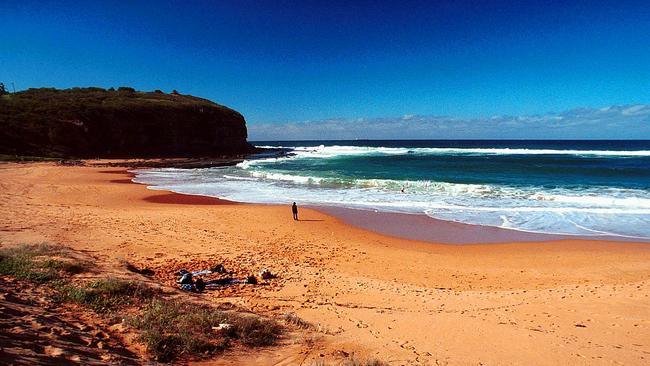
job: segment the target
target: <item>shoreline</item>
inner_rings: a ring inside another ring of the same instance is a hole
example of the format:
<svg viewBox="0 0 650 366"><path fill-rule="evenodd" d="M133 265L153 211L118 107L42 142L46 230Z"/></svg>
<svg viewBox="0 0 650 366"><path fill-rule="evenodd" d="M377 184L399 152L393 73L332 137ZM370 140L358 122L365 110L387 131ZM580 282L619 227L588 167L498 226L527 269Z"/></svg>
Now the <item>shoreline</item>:
<svg viewBox="0 0 650 366"><path fill-rule="evenodd" d="M199 295L214 304L231 304L272 318L294 313L317 329L309 346L297 338L298 346L278 346L259 353L226 354L201 365L253 365L315 363L337 364L341 352L378 359L396 365L438 364L459 365L471 364L606 365L616 362L631 365L646 365L650 352L650 291L650 247L645 243L591 240L563 240L456 245L399 239L347 224L343 219L304 206L299 215L306 220L294 223L288 206L241 204L215 204L213 200L148 189L143 184L122 184L130 175L122 168L83 166L63 166L47 163L0 165L0 207L12 215L0 215L0 246L22 243L56 242L97 257L98 265L119 266L125 260L140 268L153 268L163 284L173 285L178 268L203 269L207 263L224 263L254 273L266 267L279 277L266 286L234 287Z"/></svg>
<svg viewBox="0 0 650 366"><path fill-rule="evenodd" d="M485 225L469 224L432 218L424 214L414 214L358 209L330 206L308 206L339 218L348 224L389 236L398 238L436 243L463 245L468 244L488 244L508 242L540 242L562 240L609 241L620 241L650 244L650 238L638 238L619 236L593 236L558 234L531 232Z"/></svg>
<svg viewBox="0 0 650 366"><path fill-rule="evenodd" d="M432 218L424 214L416 213L402 213L335 206L306 204L299 207L310 208L334 217L351 226L394 238L427 242L434 244L467 245L474 244L491 244L513 242L540 242L562 240L609 241L617 241L650 244L650 238L640 238L620 236L595 235L593 236L530 232L520 230L484 225L463 223ZM231 204L264 205L279 207L285 206L275 203L258 203L238 202L211 196L176 192L172 190L157 188L149 188L156 186L134 181L137 175L129 171L132 176L131 183L143 185L153 191L162 191L189 197L188 202L196 201L200 204L208 204L214 200L214 204ZM169 196L171 201L184 201L181 198ZM203 201L193 197L202 197L207 200Z"/></svg>

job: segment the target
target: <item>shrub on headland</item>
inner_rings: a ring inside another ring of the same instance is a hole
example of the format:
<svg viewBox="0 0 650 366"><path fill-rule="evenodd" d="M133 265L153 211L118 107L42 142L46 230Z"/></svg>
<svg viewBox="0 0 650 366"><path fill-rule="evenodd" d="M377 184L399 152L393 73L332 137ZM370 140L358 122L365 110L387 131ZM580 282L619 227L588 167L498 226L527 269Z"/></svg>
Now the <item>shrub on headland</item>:
<svg viewBox="0 0 650 366"><path fill-rule="evenodd" d="M116 90L93 87L63 89L47 88L31 89L0 96L0 154L64 158L105 157L198 157L247 153L254 149L246 142L247 132L244 117L236 111L205 99L187 95L137 91L133 88L122 86Z"/></svg>

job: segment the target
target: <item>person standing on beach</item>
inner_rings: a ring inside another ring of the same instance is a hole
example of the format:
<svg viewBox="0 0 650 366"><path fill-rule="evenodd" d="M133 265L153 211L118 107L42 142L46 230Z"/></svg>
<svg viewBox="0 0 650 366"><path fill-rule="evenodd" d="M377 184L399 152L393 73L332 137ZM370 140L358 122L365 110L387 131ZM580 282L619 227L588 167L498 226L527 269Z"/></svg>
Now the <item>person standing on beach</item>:
<svg viewBox="0 0 650 366"><path fill-rule="evenodd" d="M293 219L297 221L298 219L298 210L297 206L295 202L293 202L292 207Z"/></svg>

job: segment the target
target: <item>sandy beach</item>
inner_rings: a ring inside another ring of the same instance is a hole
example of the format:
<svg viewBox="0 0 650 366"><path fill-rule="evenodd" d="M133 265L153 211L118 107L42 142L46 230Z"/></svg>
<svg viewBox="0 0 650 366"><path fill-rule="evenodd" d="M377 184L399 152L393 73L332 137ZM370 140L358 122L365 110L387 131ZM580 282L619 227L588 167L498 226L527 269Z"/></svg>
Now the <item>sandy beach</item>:
<svg viewBox="0 0 650 366"><path fill-rule="evenodd" d="M485 244L453 245L395 238L350 225L335 217L314 209L301 209L299 222L292 221L289 206L237 204L212 198L180 195L131 183L131 176L125 169L87 166L59 166L52 163L0 164L0 246L44 242L59 243L94 256L108 266L124 259L156 270L156 279L165 284L173 284L173 271L181 266L192 267L210 261L231 264L253 274L266 267L279 276L267 286L212 291L200 296L211 302L228 301L268 316L279 316L290 311L318 327L313 339L260 351L258 355L235 352L205 364L311 364L315 361L336 362L341 353L352 353L385 361L392 365L495 365L518 364L551 365L647 365L650 361L650 244L612 241L562 240L535 242L495 242L486 231Z"/></svg>

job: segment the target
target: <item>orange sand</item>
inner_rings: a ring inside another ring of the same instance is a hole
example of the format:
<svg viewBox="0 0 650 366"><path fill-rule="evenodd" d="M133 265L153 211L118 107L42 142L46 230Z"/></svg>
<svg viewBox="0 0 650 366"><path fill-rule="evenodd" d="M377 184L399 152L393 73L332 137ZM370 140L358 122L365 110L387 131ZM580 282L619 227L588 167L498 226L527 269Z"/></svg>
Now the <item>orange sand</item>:
<svg viewBox="0 0 650 366"><path fill-rule="evenodd" d="M337 219L314 210L301 210L301 217L315 221L293 222L289 207L236 204L205 204L221 201L180 196L134 184L123 184L129 177L123 169L57 166L46 163L0 165L0 246L22 242L57 242L87 252L108 263L122 258L155 268L199 258L241 264L252 271L267 268L280 276L268 286L247 287L246 292L213 291L203 296L212 301L229 301L270 316L292 311L311 323L320 324L313 346L285 346L261 351L257 357L249 354L232 355L228 362L237 360L243 364L310 364L311 360L332 360L343 351L381 359L392 364L478 364L591 365L607 364L650 365L650 244L585 241L564 241L453 246L396 239L348 226Z"/></svg>

